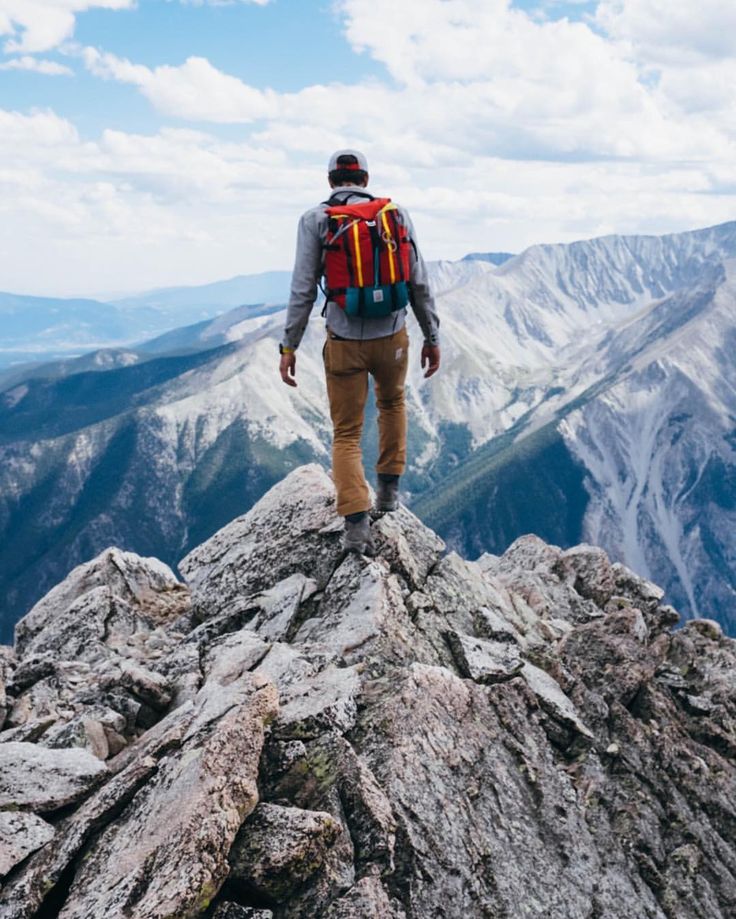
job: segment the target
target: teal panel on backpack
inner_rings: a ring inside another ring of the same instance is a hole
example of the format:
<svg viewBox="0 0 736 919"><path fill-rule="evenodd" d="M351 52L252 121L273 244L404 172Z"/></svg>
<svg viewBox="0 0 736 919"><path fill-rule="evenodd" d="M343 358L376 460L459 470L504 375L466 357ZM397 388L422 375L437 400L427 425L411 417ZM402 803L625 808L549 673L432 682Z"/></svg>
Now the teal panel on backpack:
<svg viewBox="0 0 736 919"><path fill-rule="evenodd" d="M347 289L345 297L345 312L351 316L367 318L378 318L387 316L394 312L406 307L409 301L407 283L402 281L392 284L361 288L353 287Z"/></svg>

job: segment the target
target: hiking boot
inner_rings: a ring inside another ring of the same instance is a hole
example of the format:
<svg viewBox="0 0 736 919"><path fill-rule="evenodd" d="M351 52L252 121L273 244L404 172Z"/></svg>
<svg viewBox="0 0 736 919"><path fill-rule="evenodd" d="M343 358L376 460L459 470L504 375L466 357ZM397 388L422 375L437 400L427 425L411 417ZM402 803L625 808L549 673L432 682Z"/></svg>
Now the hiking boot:
<svg viewBox="0 0 736 919"><path fill-rule="evenodd" d="M370 519L367 511L359 520L350 520L347 516L345 519L345 527L343 541L343 548L344 552L354 552L367 555L372 555L374 551L374 546L371 532L370 531Z"/></svg>
<svg viewBox="0 0 736 919"><path fill-rule="evenodd" d="M376 492L375 511L380 514L391 512L397 510L399 505L399 475L391 476L379 473Z"/></svg>

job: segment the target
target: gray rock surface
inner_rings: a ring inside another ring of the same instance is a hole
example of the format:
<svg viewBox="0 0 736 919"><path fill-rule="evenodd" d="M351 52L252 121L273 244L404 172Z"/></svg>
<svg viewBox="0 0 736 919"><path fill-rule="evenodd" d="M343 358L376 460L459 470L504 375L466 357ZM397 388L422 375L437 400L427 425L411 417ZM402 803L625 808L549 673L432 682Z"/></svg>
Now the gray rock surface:
<svg viewBox="0 0 736 919"><path fill-rule="evenodd" d="M207 619L222 613L229 605L268 589L293 574L308 575L321 589L327 583L340 553L341 532L333 529L323 535L319 532L335 522L332 482L321 467L310 465L297 469L272 489L245 515L233 521L181 560L179 567L191 590L197 616Z"/></svg>
<svg viewBox="0 0 736 919"><path fill-rule="evenodd" d="M124 915L134 910L137 917L200 915L209 905L227 875L227 854L244 818L253 810L258 799L256 784L265 723L275 715L277 704L276 688L266 680L245 672L238 683L205 685L199 707L177 754L164 758L156 774L137 795L115 823L92 846L72 886L68 900L60 915L61 919L82 919L91 915Z"/></svg>
<svg viewBox="0 0 736 919"><path fill-rule="evenodd" d="M218 905L213 915L212 919L273 919L273 913L269 910L246 907L230 902L224 902Z"/></svg>
<svg viewBox="0 0 736 919"><path fill-rule="evenodd" d="M19 811L0 811L0 880L9 873L14 866L22 861L30 854L43 846L54 837L54 828L41 818L33 814Z"/></svg>
<svg viewBox="0 0 736 919"><path fill-rule="evenodd" d="M51 750L36 744L17 742L10 742L0 745L0 809L25 808L38 813L47 813L73 803L82 797L106 776L108 769L95 757L83 750Z"/></svg>
<svg viewBox="0 0 736 919"><path fill-rule="evenodd" d="M325 913L325 919L405 919L406 914L396 900L391 901L379 879L369 875L357 882L346 894L332 902Z"/></svg>
<svg viewBox="0 0 736 919"><path fill-rule="evenodd" d="M69 617L69 611L76 601L100 587L111 597L118 599L147 619L164 623L172 621L187 610L189 605L188 593L166 565L154 558L143 559L132 553L109 548L91 561L75 568L60 585L54 588L31 609L16 627L16 650L23 655L29 653L33 641L52 619L56 650L61 640L66 639L69 634L81 636L74 628L73 616ZM113 634L118 631L124 634L129 623L118 624L111 609ZM98 618L91 616L81 624L84 628L96 627ZM66 618L73 619L68 628Z"/></svg>
<svg viewBox="0 0 736 919"><path fill-rule="evenodd" d="M493 683L509 679L519 673L524 666L519 647L513 643L488 640L451 631L446 634L460 673L480 683Z"/></svg>
<svg viewBox="0 0 736 919"><path fill-rule="evenodd" d="M191 605L188 591L161 562L110 549L88 563L77 568L34 607L16 626L18 661L7 684L5 731L0 731L0 743L11 728L16 731L15 739L36 741L50 747L82 747L103 760L114 755L141 732L155 723L170 703L177 687L158 668L161 661L179 647L183 636L178 627L186 620Z"/></svg>
<svg viewBox="0 0 736 919"><path fill-rule="evenodd" d="M15 661L15 656L11 648L0 645L0 730L2 730L4 724L8 709L6 689L6 685L10 677Z"/></svg>
<svg viewBox="0 0 736 919"><path fill-rule="evenodd" d="M18 625L17 658L3 650L6 721L0 725L0 757L25 763L25 784L49 790L63 763L81 757L91 770L88 786L44 799L7 791L0 815L17 839L0 892L0 919L53 915L66 919L302 919L466 919L732 919L736 902L736 645L709 620L695 620L672 632L677 616L656 587L588 545L564 551L528 535L502 555L469 562L452 553L406 509L373 521L377 557L342 556L331 481L321 468L308 465L291 474L250 511L189 554L180 567L188 582L179 584L164 565L113 550L73 572ZM51 842L39 842L30 829L43 827L31 811L60 808Z"/></svg>
<svg viewBox="0 0 736 919"><path fill-rule="evenodd" d="M323 866L328 851L342 830L341 825L328 813L264 803L259 805L245 822L230 852L230 877L257 894L278 903L288 903L293 894Z"/></svg>

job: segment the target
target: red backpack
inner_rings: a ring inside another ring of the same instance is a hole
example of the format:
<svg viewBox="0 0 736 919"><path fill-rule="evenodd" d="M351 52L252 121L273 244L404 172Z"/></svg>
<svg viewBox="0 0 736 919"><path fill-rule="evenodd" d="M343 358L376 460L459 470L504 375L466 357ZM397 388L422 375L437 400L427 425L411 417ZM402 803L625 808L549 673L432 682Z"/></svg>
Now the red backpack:
<svg viewBox="0 0 736 919"><path fill-rule="evenodd" d="M410 269L410 241L395 204L388 198L375 198L363 192L352 192L368 199L355 204L343 203L335 195L327 202L328 230L324 247L324 269L327 300L337 303L348 315L369 318L383 317L406 307L409 301L408 284Z"/></svg>

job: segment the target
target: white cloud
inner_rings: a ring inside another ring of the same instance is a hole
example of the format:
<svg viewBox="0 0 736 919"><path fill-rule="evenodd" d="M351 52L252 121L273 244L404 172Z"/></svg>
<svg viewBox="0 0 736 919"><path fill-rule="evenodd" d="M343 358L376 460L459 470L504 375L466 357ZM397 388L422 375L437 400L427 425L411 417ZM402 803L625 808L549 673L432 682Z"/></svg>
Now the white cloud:
<svg viewBox="0 0 736 919"><path fill-rule="evenodd" d="M659 0L601 0L596 13L596 24L610 36L609 44L636 66L644 82L651 86L650 95L658 102L660 109L676 128L697 138L704 129L712 136L716 132L724 138L736 139L736 5L730 0L704 0L670 3Z"/></svg>
<svg viewBox="0 0 736 919"><path fill-rule="evenodd" d="M106 130L94 142L82 139L72 123L49 112L23 113L0 110L0 134L3 138L0 172L0 289L60 294L108 289L129 289L167 284L173 277L194 283L241 272L288 266L292 260L295 212L307 208L323 191L323 177L299 162L255 144L227 142L203 132L170 128L148 135Z"/></svg>
<svg viewBox="0 0 736 919"><path fill-rule="evenodd" d="M275 94L253 88L213 67L206 58L190 57L179 67L164 65L152 69L89 47L83 50L84 61L89 70L99 77L136 85L155 107L162 113L184 119L226 123L246 123L266 116L273 111L272 104Z"/></svg>
<svg viewBox="0 0 736 919"><path fill-rule="evenodd" d="M535 20L527 13L511 6L509 0L405 0L398 6L391 0L338 0L337 6L345 20L346 36L356 50L367 52L375 59L384 63L395 80L408 84L459 81L463 83L495 79L516 80L522 85L543 84L553 102L558 87L567 92L576 86L582 95L608 77L626 77L624 61L610 51L604 39L583 23L560 20ZM385 24L390 21L394 27L386 29Z"/></svg>
<svg viewBox="0 0 736 919"><path fill-rule="evenodd" d="M410 155L432 161L485 154L508 158L575 159L712 159L732 154L730 133L696 111L703 93L715 94L711 83L689 101L686 92L699 82L677 81L677 74L667 74L661 89L642 80L642 69L626 50L580 23L565 20L536 22L503 0L405 0L397 7L392 0L342 0L340 6L350 42L384 63L395 81L309 86L296 93L281 94L251 86L199 57L190 57L182 65L148 68L89 47L83 51L87 67L97 75L136 85L161 114L179 119L221 123L264 122L259 138L290 134L299 148L325 130L333 136L387 137ZM691 123L683 130L683 106L691 111ZM387 34L384 23L390 19L393 28Z"/></svg>
<svg viewBox="0 0 736 919"><path fill-rule="evenodd" d="M0 0L0 35L10 36L5 43L5 51L9 53L22 52L44 52L56 47L73 34L76 15L90 8L104 8L117 10L135 7L135 0Z"/></svg>
<svg viewBox="0 0 736 919"><path fill-rule="evenodd" d="M41 59L27 55L11 59L0 64L0 70L19 70L30 71L48 75L73 75L73 71L67 66L53 61Z"/></svg>
<svg viewBox="0 0 736 919"><path fill-rule="evenodd" d="M0 109L0 135L3 139L4 153L4 163L13 158L13 154L20 150L23 154L31 154L34 149L41 149L63 147L70 144L75 145L79 143L79 137L76 129L68 120L61 118L51 111L37 111L28 115L22 113Z"/></svg>
<svg viewBox="0 0 736 919"><path fill-rule="evenodd" d="M208 132L168 127L150 135L107 130L94 140L84 140L70 122L48 111L25 114L0 110L0 135L4 138L0 170L0 289L53 294L91 293L96 290L143 288L175 283L196 283L245 272L291 266L297 215L326 195L326 158L338 135L304 135L298 125L280 121L247 140L223 140ZM396 144L392 137L370 137L370 124L348 141L361 143L372 164L372 187L410 206L427 257L459 257L469 250L521 248L535 241L559 241L610 232L662 232L718 222L730 218L736 174L732 162L707 165L664 165L656 171L638 162L576 163L503 160L486 154L460 155L451 146L437 152L418 135Z"/></svg>
<svg viewBox="0 0 736 919"><path fill-rule="evenodd" d="M339 11L351 43L385 65L385 78L310 86L288 94L253 86L196 55L177 65L146 66L93 48L79 50L89 71L101 78L131 85L170 123L148 134L105 129L91 141L79 138L73 125L48 112L0 114L0 207L6 218L0 222L0 287L25 289L21 279L37 278L31 259L43 253L47 292L104 289L198 282L241 272L290 266L298 212L325 196L326 159L333 148L356 145L368 154L373 186L410 206L428 257L458 257L470 250L521 248L533 242L567 240L611 232L668 232L731 219L736 191L736 62L693 42L698 51L677 51L679 38L633 26L647 1L605 2L594 28L584 22L535 19L499 0L339 0ZM644 54L644 41L657 43L657 56Z"/></svg>
<svg viewBox="0 0 736 919"><path fill-rule="evenodd" d="M601 0L596 12L597 23L612 37L628 41L649 61L674 64L733 57L736 53L736 4L729 0L677 0Z"/></svg>

